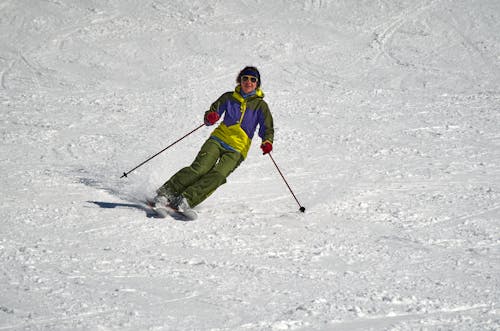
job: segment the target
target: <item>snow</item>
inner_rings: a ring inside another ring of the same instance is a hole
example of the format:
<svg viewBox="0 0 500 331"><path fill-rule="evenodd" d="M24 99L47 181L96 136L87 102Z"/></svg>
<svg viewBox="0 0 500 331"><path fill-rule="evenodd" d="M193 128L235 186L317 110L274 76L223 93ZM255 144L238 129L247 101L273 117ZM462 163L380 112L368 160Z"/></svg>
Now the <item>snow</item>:
<svg viewBox="0 0 500 331"><path fill-rule="evenodd" d="M0 201L0 330L500 330L500 264L500 2L496 0L263 1L57 0L5 0L0 2L0 104L1 110ZM275 120L276 134L273 155L306 212L302 213L269 158L260 154L257 137L246 161L229 178L228 182L197 208L200 218L193 222L154 218L136 202L149 195L178 169L190 163L212 129L204 127L125 178L119 176L202 123L202 114L219 95L233 88L236 73L247 64L261 68L263 88Z"/></svg>

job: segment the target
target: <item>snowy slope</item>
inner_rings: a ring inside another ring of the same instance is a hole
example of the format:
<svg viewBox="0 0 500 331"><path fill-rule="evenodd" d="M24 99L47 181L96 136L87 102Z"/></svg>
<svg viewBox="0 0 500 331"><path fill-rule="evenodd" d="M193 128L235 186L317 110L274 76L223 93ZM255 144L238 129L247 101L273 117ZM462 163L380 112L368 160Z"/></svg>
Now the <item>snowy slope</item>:
<svg viewBox="0 0 500 331"><path fill-rule="evenodd" d="M293 1L165 0L0 0L0 190L1 198L0 249L0 330L500 330L500 133L500 3L496 0ZM307 212L303 215L268 157L260 155L256 137L248 158L215 194L198 207L199 218L195 223L153 218L135 201L149 195L181 166L188 165L212 129L203 128L123 180L120 175L202 123L202 113L222 93L233 88L237 71L247 64L261 68L264 91L275 120L276 136L273 155Z"/></svg>

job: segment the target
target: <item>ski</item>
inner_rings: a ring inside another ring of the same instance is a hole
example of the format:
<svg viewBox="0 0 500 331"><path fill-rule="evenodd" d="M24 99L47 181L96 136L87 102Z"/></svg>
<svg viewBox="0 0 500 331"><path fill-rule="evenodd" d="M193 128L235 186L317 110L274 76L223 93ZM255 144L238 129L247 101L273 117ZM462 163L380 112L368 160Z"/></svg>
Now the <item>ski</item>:
<svg viewBox="0 0 500 331"><path fill-rule="evenodd" d="M153 201L147 199L146 204L158 217L163 218L171 217L177 220L186 221L193 221L197 219L197 215L195 211L192 210L184 211L174 208L170 206L162 206L156 207Z"/></svg>

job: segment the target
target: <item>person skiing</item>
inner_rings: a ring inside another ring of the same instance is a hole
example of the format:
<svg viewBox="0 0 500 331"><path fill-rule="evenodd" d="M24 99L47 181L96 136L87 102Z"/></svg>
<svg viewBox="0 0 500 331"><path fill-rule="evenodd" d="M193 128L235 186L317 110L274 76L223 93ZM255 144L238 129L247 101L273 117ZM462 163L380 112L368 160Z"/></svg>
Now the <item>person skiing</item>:
<svg viewBox="0 0 500 331"><path fill-rule="evenodd" d="M190 166L181 169L156 191L157 195L153 200L155 208L169 207L178 211L196 216L192 209L206 199L220 186L225 183L227 178L241 163L247 156L257 125L259 126L258 134L262 141L260 147L265 155L273 150L273 140L274 136L273 119L267 103L263 100L264 94L260 87L262 82L259 70L252 66L247 66L239 72L236 81L237 85L234 90L222 94L210 107L204 114L204 124L211 127L224 115L222 122L214 129L209 138L205 141L195 159Z"/></svg>

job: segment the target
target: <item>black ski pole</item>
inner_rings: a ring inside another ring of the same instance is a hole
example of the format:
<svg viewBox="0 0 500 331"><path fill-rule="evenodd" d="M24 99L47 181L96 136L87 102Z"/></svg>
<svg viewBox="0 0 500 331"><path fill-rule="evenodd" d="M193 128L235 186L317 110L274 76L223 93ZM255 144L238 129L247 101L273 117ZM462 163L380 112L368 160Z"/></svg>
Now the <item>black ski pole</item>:
<svg viewBox="0 0 500 331"><path fill-rule="evenodd" d="M128 172L124 172L122 176L119 178L127 177L127 175L151 160L160 154L174 145L180 141L196 131L202 127L206 125L204 124L202 124L174 142L162 150L141 163L129 171Z"/></svg>
<svg viewBox="0 0 500 331"><path fill-rule="evenodd" d="M305 212L305 207L302 206L295 195L290 186L286 180L280 169L276 163L274 159L271 154L272 153L268 153L268 154L282 178L285 183L290 191L295 200L299 206L300 208L298 209L302 212Z"/></svg>

